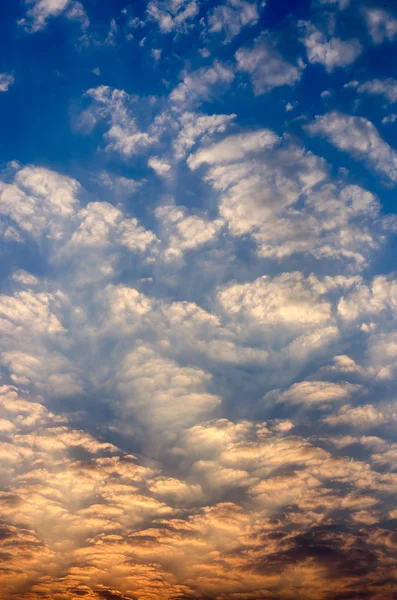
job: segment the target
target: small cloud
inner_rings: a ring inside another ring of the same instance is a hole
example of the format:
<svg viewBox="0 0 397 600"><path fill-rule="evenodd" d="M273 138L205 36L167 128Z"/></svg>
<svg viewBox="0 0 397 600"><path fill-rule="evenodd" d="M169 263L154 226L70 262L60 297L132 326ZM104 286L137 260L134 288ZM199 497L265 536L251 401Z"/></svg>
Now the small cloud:
<svg viewBox="0 0 397 600"><path fill-rule="evenodd" d="M310 63L318 63L323 65L329 73L333 72L336 67L343 68L353 63L358 57L362 53L363 47L357 39L345 40L335 37L329 38L311 23L307 22L301 22L300 25L304 30L304 34L301 40L306 48L308 59Z"/></svg>
<svg viewBox="0 0 397 600"><path fill-rule="evenodd" d="M0 73L0 92L5 92L14 84L15 80L14 76L10 74L6 73Z"/></svg>
<svg viewBox="0 0 397 600"><path fill-rule="evenodd" d="M152 56L156 63L160 60L162 53L162 49L154 49L154 47L151 51Z"/></svg>

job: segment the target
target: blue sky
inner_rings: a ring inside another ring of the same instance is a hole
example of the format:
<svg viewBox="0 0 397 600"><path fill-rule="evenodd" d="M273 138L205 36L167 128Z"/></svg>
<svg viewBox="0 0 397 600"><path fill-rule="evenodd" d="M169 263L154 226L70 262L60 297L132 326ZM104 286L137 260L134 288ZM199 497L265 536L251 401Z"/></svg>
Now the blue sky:
<svg viewBox="0 0 397 600"><path fill-rule="evenodd" d="M4 566L0 573L0 600L265 600L392 600L397 594L396 487L397 278L395 273L397 156L397 7L389 2L342 0L143 0L131 4L89 0L3 0L0 23L0 240L2 253L0 303L0 543Z"/></svg>

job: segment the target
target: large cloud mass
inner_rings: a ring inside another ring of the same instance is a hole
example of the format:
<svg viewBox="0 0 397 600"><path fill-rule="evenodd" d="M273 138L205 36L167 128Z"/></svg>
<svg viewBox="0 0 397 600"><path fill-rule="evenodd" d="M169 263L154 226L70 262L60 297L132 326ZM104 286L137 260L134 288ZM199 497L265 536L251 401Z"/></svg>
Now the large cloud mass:
<svg viewBox="0 0 397 600"><path fill-rule="evenodd" d="M397 15L367 3L360 10L347 0L314 0L304 13L253 0L151 0L139 6L98 6L66 0L27 0L19 9L16 42L41 53L50 39L69 40L68 61L77 56L69 73L55 47L40 75L7 62L0 83L5 108L33 96L21 126L28 132L18 155L3 160L0 173L0 238L4 266L0 271L0 600L393 600L397 595L396 474L397 286L395 260L397 153L391 132L397 84L384 63L378 74L372 65L395 47ZM43 84L60 95L41 93L40 103L51 102L47 127L55 127L43 144L34 135L35 90ZM9 135L10 152L20 148Z"/></svg>

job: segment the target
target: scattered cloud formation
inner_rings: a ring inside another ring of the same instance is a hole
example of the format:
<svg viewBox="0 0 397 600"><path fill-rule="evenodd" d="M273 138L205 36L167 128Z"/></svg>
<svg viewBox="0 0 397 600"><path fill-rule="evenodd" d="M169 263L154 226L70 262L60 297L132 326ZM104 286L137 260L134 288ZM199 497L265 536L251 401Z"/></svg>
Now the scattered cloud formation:
<svg viewBox="0 0 397 600"><path fill-rule="evenodd" d="M255 25L259 19L259 8L256 2L251 3L244 0L226 0L225 3L215 7L209 15L208 20L210 33L222 33L224 36L224 43L227 44L245 27Z"/></svg>
<svg viewBox="0 0 397 600"><path fill-rule="evenodd" d="M340 150L347 152L358 158L366 161L369 166L393 182L397 182L397 152L391 147L381 138L373 124L366 118L347 115L334 111L318 117L310 124L307 127L308 132L313 135L321 135L325 137Z"/></svg>
<svg viewBox="0 0 397 600"><path fill-rule="evenodd" d="M127 4L67 0L31 0L3 11L3 60L0 84L3 130L0 167L0 447L0 600L394 600L397 592L396 491L397 276L395 270L397 152L394 142L396 8L338 0L313 0L304 7L256 0L150 0Z"/></svg>
<svg viewBox="0 0 397 600"><path fill-rule="evenodd" d="M149 16L158 23L161 33L168 33L175 31L179 33L186 32L188 28L192 23L192 19L197 16L199 9L199 3L195 0L151 0L148 5L147 11Z"/></svg>
<svg viewBox="0 0 397 600"><path fill-rule="evenodd" d="M24 0L28 6L34 4L26 11L26 17L19 21L19 25L23 27L28 32L35 33L45 28L49 19L63 15L69 20L79 22L82 29L86 29L89 25L89 20L83 6L80 2L71 0Z"/></svg>

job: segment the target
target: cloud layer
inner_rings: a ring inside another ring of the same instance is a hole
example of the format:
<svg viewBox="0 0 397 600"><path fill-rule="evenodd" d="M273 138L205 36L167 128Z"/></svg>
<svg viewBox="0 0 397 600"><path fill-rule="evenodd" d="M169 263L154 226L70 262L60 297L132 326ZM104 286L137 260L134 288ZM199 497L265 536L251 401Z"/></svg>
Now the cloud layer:
<svg viewBox="0 0 397 600"><path fill-rule="evenodd" d="M17 59L5 55L0 81L6 147L0 173L0 240L4 266L0 271L0 600L377 600L392 600L397 596L396 474L397 282L395 259L397 156L393 135L397 83L393 77L397 15L394 9L340 0L313 0L305 11L253 0L154 0L131 6L58 0L28 0L12 16L12 48L23 48ZM25 108L14 120L13 106Z"/></svg>

